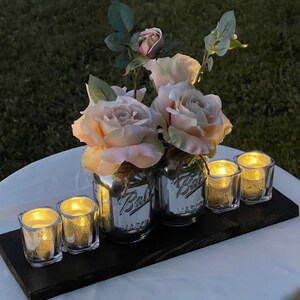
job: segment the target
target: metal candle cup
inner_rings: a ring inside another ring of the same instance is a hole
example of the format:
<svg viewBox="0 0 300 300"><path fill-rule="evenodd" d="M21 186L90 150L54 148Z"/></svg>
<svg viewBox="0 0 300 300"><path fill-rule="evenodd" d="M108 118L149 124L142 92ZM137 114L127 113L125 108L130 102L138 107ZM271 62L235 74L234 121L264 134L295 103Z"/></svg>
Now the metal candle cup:
<svg viewBox="0 0 300 300"><path fill-rule="evenodd" d="M229 211L235 209L239 207L240 199L240 176L241 170L237 164L228 160L224 159L213 161L208 163L209 174L208 174L205 187L205 191L206 205L212 212L219 213Z"/></svg>
<svg viewBox="0 0 300 300"><path fill-rule="evenodd" d="M29 263L34 267L40 267L60 261L62 258L62 253L61 249L62 245L61 240L61 234L62 228L61 219L58 213L53 209L49 207L41 207L21 213L18 217L22 232L23 246L25 256Z"/></svg>
<svg viewBox="0 0 300 300"><path fill-rule="evenodd" d="M271 199L272 195L272 189L274 170L274 160L267 155L261 152L257 151L248 152L235 157L235 161L238 163L242 170L241 187L242 200L247 204L255 204L267 201Z"/></svg>
<svg viewBox="0 0 300 300"><path fill-rule="evenodd" d="M95 249L99 246L99 228L98 215L99 215L97 203L88 197L81 196L77 197L70 198L60 202L58 205L58 209L61 213L63 226L63 242L64 248L62 248L72 254L77 254Z"/></svg>

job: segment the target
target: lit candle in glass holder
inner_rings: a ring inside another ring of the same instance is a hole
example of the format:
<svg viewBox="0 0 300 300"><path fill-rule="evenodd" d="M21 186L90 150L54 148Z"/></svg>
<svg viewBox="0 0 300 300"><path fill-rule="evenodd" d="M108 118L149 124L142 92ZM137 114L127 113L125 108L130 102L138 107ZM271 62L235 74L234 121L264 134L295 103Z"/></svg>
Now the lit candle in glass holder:
<svg viewBox="0 0 300 300"><path fill-rule="evenodd" d="M58 213L53 209L49 207L42 207L21 213L18 217L22 232L23 246L25 256L29 263L34 267L40 267L60 261L62 258L62 253L61 249L62 245L61 240L62 228L61 219Z"/></svg>
<svg viewBox="0 0 300 300"><path fill-rule="evenodd" d="M247 204L255 204L267 201L271 199L272 195L272 187L274 171L274 160L267 155L261 152L257 151L248 152L235 157L235 161L238 163L242 170L241 187L242 200Z"/></svg>
<svg viewBox="0 0 300 300"><path fill-rule="evenodd" d="M240 176L241 170L236 163L225 159L209 162L208 165L209 173L206 180L205 190L206 206L213 212L217 213L229 211L235 209L239 207L240 199Z"/></svg>
<svg viewBox="0 0 300 300"><path fill-rule="evenodd" d="M62 217L63 229L63 240L64 250L65 250L72 254L77 254L95 249L99 246L99 225L98 218L99 214L98 209L99 208L96 202L91 199L87 197L73 197L60 202L58 205L58 208L60 212Z"/></svg>

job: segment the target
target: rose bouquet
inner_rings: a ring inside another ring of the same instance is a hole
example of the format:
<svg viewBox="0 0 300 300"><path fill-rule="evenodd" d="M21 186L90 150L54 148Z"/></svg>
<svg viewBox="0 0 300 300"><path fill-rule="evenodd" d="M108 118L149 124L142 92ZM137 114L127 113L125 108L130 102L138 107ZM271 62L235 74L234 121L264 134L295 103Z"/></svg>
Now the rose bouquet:
<svg viewBox="0 0 300 300"><path fill-rule="evenodd" d="M206 66L210 72L213 64L213 55L223 56L229 49L247 46L237 41L235 33L235 19L232 11L225 13L220 20L216 28L204 39L205 47L202 65L196 60L186 55L178 54L172 57L162 57L165 43L161 29L153 28L134 33L130 39L128 34L133 29L134 23L133 11L125 4L118 2L114 2L110 6L108 16L111 24L116 31L106 38L105 42L110 50L122 53L116 58L115 65L120 68L125 67L127 73L134 72L134 90L127 92L127 88L122 88L115 86L110 86L98 78L91 76L87 85L87 89L90 102L82 117L75 121L72 126L74 136L88 145L83 157L83 165L86 170L103 175L113 174L123 162L129 162L140 168L145 168L155 165L163 155L164 151L161 141L157 138L157 129L159 124L165 142L185 152L192 154L213 156L216 147L231 130L232 126L230 122L222 112L221 99L215 95L203 95L195 86L199 83ZM142 67L151 72L150 77L154 84L157 92L157 96L149 108L141 103L145 94L145 89L136 90L137 74Z"/></svg>
<svg viewBox="0 0 300 300"><path fill-rule="evenodd" d="M147 169L156 165L159 190L166 186L169 191L162 190L158 194L160 199L165 198L170 202L172 197L191 195L203 184L205 177L201 163L205 165L205 156L212 157L215 153L217 144L221 143L226 135L231 132L232 125L222 111L221 97L212 94L204 95L197 88L206 69L210 72L213 66L213 55L222 56L230 49L248 46L238 41L235 32L235 19L233 11L226 12L211 33L204 38L205 47L201 64L195 59L179 53L172 57L167 57L167 51L171 44L164 36L160 28L152 28L133 33L134 23L134 14L130 7L121 2L113 1L108 12L109 21L115 31L105 39L105 43L110 50L119 53L115 60L114 66L125 70L125 75L132 75L132 90L128 91L126 87L111 86L103 81L91 75L86 86L90 102L80 118L72 124L74 136L88 145L81 160L85 169L100 176L113 176L129 163L133 168ZM148 72L156 90L157 96L149 101L151 103L149 107L141 103L146 93L146 88L138 88L139 78L142 72ZM168 214L187 217L196 215L201 207L201 197L196 195L200 200L193 200L183 209L175 205L175 211L168 208ZM157 206L159 211L162 206L167 207L165 202ZM185 193L182 194L182 183L189 188L184 189Z"/></svg>

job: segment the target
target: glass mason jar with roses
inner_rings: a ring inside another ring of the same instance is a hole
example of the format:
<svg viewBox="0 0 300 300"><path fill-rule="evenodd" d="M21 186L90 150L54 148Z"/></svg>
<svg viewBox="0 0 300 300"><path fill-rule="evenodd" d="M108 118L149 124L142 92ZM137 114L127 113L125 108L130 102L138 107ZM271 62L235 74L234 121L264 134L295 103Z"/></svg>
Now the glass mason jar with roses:
<svg viewBox="0 0 300 300"><path fill-rule="evenodd" d="M132 97L134 92L116 87L111 87L118 97L113 101L100 100L95 103L90 96L90 103L79 119L73 123L73 133L80 141L85 142L87 146L82 158L83 167L88 171L94 173L94 195L99 204L100 228L106 237L118 243L130 243L144 239L150 232L153 222L153 213L152 209L155 191L150 169L161 159L164 149L162 144L157 137L157 127L161 120L161 115L140 102L145 91L141 90L136 93L136 99Z"/></svg>
<svg viewBox="0 0 300 300"><path fill-rule="evenodd" d="M178 54L171 58L167 57L149 61L144 67L151 71L151 77L155 85L158 94L150 107L162 115L163 121L159 130L166 145L166 151L156 170L157 191L155 205L155 212L162 223L171 226L184 226L196 222L204 206L204 185L206 177L206 158L215 155L216 147L231 130L232 125L221 110L221 99L215 95L204 95L193 86L199 73L200 65L196 60L185 55Z"/></svg>

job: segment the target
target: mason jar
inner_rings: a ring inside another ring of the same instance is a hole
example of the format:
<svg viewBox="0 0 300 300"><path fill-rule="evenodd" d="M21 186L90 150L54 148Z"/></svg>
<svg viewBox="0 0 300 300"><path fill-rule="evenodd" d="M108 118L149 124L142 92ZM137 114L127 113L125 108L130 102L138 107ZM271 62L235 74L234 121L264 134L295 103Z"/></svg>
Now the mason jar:
<svg viewBox="0 0 300 300"><path fill-rule="evenodd" d="M204 185L206 177L206 171L205 167L206 163L206 157L202 156L197 156L186 153L179 150L174 150L172 151L168 151L156 169L156 196L154 210L155 208L155 213L160 222L169 226L185 226L195 223L199 217L204 207Z"/></svg>
<svg viewBox="0 0 300 300"><path fill-rule="evenodd" d="M120 243L132 243L142 240L150 233L153 222L153 210L152 208L155 194L154 181L151 176L151 171L147 170L139 169L130 164L124 164L119 169L117 173L109 176L100 176L94 173L94 196L99 204L99 217L100 229L106 237L115 242Z"/></svg>

